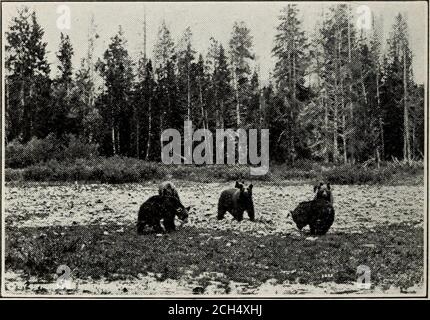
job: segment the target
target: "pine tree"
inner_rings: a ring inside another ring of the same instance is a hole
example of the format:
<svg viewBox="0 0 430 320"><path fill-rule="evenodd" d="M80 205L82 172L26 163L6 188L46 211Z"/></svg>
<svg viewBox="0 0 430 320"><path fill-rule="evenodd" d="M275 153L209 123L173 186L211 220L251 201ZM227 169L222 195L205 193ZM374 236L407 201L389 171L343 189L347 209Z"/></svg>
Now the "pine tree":
<svg viewBox="0 0 430 320"><path fill-rule="evenodd" d="M52 110L48 125L52 131L59 137L61 137L67 133L76 133L75 127L76 129L78 119L72 109L72 88L73 84L72 73L73 75L72 66L72 57L74 53L69 36L62 33L60 35L60 42L59 49L57 53L58 62L58 75L54 80L53 85L52 106L51 110Z"/></svg>
<svg viewBox="0 0 430 320"><path fill-rule="evenodd" d="M31 12L26 6L18 11L17 16L13 18L9 30L5 33L6 37L6 57L5 61L6 73L6 121L8 125L7 141L18 138L25 142L29 140L34 136L43 137L48 134L49 129L46 125L46 118L49 114L50 84L49 74L50 68L46 58L46 47L47 43L43 42L44 31L38 22L35 12Z"/></svg>
<svg viewBox="0 0 430 320"><path fill-rule="evenodd" d="M177 102L178 95L176 73L177 58L174 51L175 46L169 29L168 29L166 24L163 20L158 32L158 37L154 49L154 59L156 79L157 83L156 96L157 105L155 109L154 121L156 117L157 129L160 136L165 128L178 128L183 127L184 114L180 111L181 105Z"/></svg>
<svg viewBox="0 0 430 320"><path fill-rule="evenodd" d="M97 68L105 82L105 87L104 92L101 98L102 110L102 115L106 125L109 129L110 141L105 146L107 154L113 154L130 155L132 152L130 114L132 114L132 93L133 81L132 62L126 48L126 41L121 25L117 34L112 38L107 50L104 52L103 59L97 63Z"/></svg>
<svg viewBox="0 0 430 320"><path fill-rule="evenodd" d="M249 78L251 74L250 62L254 60L254 55L252 51L252 37L250 33L250 30L243 21L239 22L235 22L229 43L232 74L233 87L235 92L236 106L235 114L236 122L236 127L241 127L242 123L241 117L243 112L243 102L249 91Z"/></svg>
<svg viewBox="0 0 430 320"><path fill-rule="evenodd" d="M322 27L320 29L323 59L320 77L322 81L323 91L327 105L331 126L330 130L332 134L332 158L334 162L338 162L342 157L345 164L348 160L348 153L352 154L353 143L348 141L354 135L353 102L353 87L356 76L354 70L353 59L351 49L355 42L350 10L347 5L342 4L331 7ZM341 148L338 144L342 142Z"/></svg>
<svg viewBox="0 0 430 320"><path fill-rule="evenodd" d="M185 106L187 115L187 119L192 121L193 117L192 97L193 93L193 89L195 86L195 79L193 79L193 68L195 51L192 47L192 33L190 28L188 26L184 32L180 41L177 49L178 79L178 89L180 93L180 102Z"/></svg>
<svg viewBox="0 0 430 320"><path fill-rule="evenodd" d="M283 101L283 108L277 116L278 124L285 128L282 134L282 139L289 139L285 142L290 161L294 161L297 155L296 146L299 140L297 134L299 130L298 125L298 116L301 111L305 98L306 100L305 75L306 71L309 65L308 44L307 39L304 32L301 28L301 23L298 17L299 12L296 5L289 5L281 11L280 20L275 37L275 43L272 51L276 59L274 75L277 91L279 96Z"/></svg>
<svg viewBox="0 0 430 320"><path fill-rule="evenodd" d="M224 128L230 126L228 112L232 103L233 97L233 91L230 84L231 80L231 76L225 51L222 45L219 45L219 50L216 52L214 69L212 77L212 88L214 97L215 105L215 123L216 128Z"/></svg>
<svg viewBox="0 0 430 320"><path fill-rule="evenodd" d="M386 63L386 68L384 110L384 130L386 146L386 156L401 157L408 162L412 159L411 138L410 110L411 104L410 93L413 87L412 64L412 54L409 45L407 23L402 15L398 14L395 19L392 31L388 40L388 46L389 46ZM403 147L400 146L399 141L402 141ZM402 132L399 132L398 128L402 128Z"/></svg>

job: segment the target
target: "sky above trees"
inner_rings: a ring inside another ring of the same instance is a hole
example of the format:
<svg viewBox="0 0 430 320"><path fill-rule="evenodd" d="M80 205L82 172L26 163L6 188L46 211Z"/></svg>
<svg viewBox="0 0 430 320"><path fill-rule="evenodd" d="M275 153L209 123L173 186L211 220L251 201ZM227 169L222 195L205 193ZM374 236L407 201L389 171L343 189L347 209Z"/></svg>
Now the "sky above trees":
<svg viewBox="0 0 430 320"><path fill-rule="evenodd" d="M143 47L143 14L146 8L147 24L147 54L152 58L154 45L157 37L157 32L164 19L176 44L186 28L190 27L193 35L192 42L197 52L207 52L211 36L227 47L234 21L244 21L251 31L256 57L256 63L259 68L261 80L265 83L269 78L275 62L271 52L280 10L286 2L250 3L144 3L115 3L70 3L71 17L71 30L59 30L56 25L58 5L53 3L26 4L36 12L40 23L45 31L44 39L48 44L48 60L52 65L51 71L55 72L58 61L56 55L60 39L60 31L70 36L74 49L73 65L78 67L80 59L86 54L88 26L93 13L99 37L95 49L95 56L100 56L118 30L118 25L122 25L127 41L127 47L132 58L137 57L138 53ZM395 15L400 12L408 18L410 45L414 57L413 62L414 76L417 83L424 83L427 73L426 67L427 11L426 2L411 2L406 5L402 2L380 2L376 3L358 2L350 4L355 8L365 3L377 17L381 17L383 21L383 33L386 37L394 22ZM330 4L312 2L307 4L299 3L300 15L305 31L312 33L323 9ZM13 3L3 3L3 30L9 25L11 17L15 15L18 5ZM385 45L385 38L381 43Z"/></svg>

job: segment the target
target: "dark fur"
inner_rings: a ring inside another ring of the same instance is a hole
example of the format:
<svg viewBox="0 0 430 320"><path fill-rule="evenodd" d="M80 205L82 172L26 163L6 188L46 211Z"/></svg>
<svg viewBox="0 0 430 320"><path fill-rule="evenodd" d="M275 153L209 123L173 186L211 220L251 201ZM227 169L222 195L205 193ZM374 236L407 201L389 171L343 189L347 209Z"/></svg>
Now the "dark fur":
<svg viewBox="0 0 430 320"><path fill-rule="evenodd" d="M310 201L300 203L295 210L291 212L293 220L296 224L297 228L300 230L309 224L311 235L323 235L327 233L334 221L335 212L333 206L327 201L323 199L318 199Z"/></svg>
<svg viewBox="0 0 430 320"><path fill-rule="evenodd" d="M175 197L170 197L157 195L151 197L141 205L138 215L137 230L138 234L142 234L145 226L149 226L153 228L155 232L170 232L175 230L174 218L176 216L185 222L187 221L189 208L185 208L179 200ZM163 220L163 224L161 224L161 220Z"/></svg>
<svg viewBox="0 0 430 320"><path fill-rule="evenodd" d="M159 188L159 195L162 196L168 196L178 198L176 199L180 200L179 195L174 184L173 183L169 181L165 181L165 182L160 183Z"/></svg>
<svg viewBox="0 0 430 320"><path fill-rule="evenodd" d="M246 210L251 221L255 221L255 217L254 206L252 196L252 190L253 186L252 184L247 188L244 187L242 183L236 182L235 188L225 190L221 193L218 204L218 213L217 217L219 221L224 218L226 212L228 212L238 221L242 221L244 212Z"/></svg>
<svg viewBox="0 0 430 320"><path fill-rule="evenodd" d="M333 195L332 195L330 183L325 184L321 182L319 185L314 186L314 190L315 196L314 200L318 199L322 199L327 201L330 202L331 205L333 205Z"/></svg>
<svg viewBox="0 0 430 320"><path fill-rule="evenodd" d="M313 201L301 202L295 210L291 212L292 218L299 230L300 230L309 224L311 235L323 235L327 233L334 221L335 212L333 206L333 197L330 184L319 183L321 184L314 186L314 190L315 196Z"/></svg>

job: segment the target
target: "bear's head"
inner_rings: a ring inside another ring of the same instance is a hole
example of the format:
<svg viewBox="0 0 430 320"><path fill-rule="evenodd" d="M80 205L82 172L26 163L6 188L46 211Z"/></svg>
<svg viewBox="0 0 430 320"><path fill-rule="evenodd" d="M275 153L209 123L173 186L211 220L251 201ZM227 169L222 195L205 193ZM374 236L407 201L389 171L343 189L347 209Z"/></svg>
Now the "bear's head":
<svg viewBox="0 0 430 320"><path fill-rule="evenodd" d="M165 195L164 199L167 199L168 202L170 207L175 210L175 215L181 220L185 223L188 221L190 206L186 207L184 207L180 200L175 197L168 196L166 197Z"/></svg>
<svg viewBox="0 0 430 320"><path fill-rule="evenodd" d="M186 207L186 208L182 206L182 207L177 208L176 213L176 214L180 220L181 220L185 223L189 222L188 221L188 219L190 207Z"/></svg>
<svg viewBox="0 0 430 320"><path fill-rule="evenodd" d="M240 183L242 182L236 181L235 185L235 189L236 188L240 189L244 187L244 182Z"/></svg>
<svg viewBox="0 0 430 320"><path fill-rule="evenodd" d="M253 210L253 203L252 192L253 186L251 183L246 189L244 185L237 182L236 183L236 187L241 190L240 191L239 198L239 202L244 209L247 210Z"/></svg>
<svg viewBox="0 0 430 320"><path fill-rule="evenodd" d="M322 199L327 201L331 203L333 202L333 200L330 183L327 183L325 184L321 182L319 185L314 186L314 193L316 193L315 198L316 199Z"/></svg>

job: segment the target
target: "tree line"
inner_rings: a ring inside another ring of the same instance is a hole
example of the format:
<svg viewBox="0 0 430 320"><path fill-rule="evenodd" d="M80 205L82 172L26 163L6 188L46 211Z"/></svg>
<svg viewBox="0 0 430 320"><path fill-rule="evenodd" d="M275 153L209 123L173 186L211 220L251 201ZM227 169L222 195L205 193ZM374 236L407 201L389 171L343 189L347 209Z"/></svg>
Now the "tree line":
<svg viewBox="0 0 430 320"><path fill-rule="evenodd" d="M293 163L300 159L338 163L349 163L398 159L408 161L424 158L424 87L414 82L407 21L401 13L396 16L384 52L377 19L373 19L371 30L357 30L350 5L344 4L332 5L323 13L313 32L304 32L297 5L290 4L280 12L272 52L276 62L269 81L262 84L253 48L253 37L250 29L242 21L234 22L227 48L211 37L208 52L198 53L193 47L192 30L188 27L176 43L165 22L161 23L151 59L146 54L146 38L141 40L145 45L137 60L128 53L125 35L120 25L101 57L93 56L98 37L94 17L88 29L87 53L78 67L71 64L74 51L70 37L62 32L56 56L58 60L56 76L52 77L43 30L37 19L36 13L25 7L18 10L6 33L5 85L6 143L26 143L35 137L41 139L51 135L60 140L72 135L84 143L97 144L100 154L106 156L118 155L154 161L160 161L162 130L169 128L182 129L184 120L191 120L196 128L214 129L219 128L268 128L270 132L270 157L271 161Z"/></svg>

